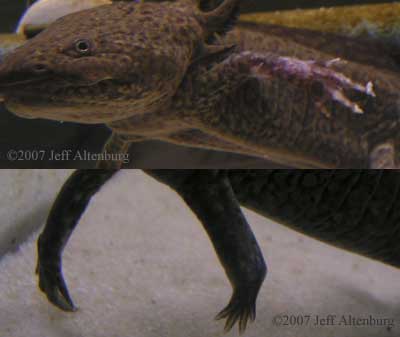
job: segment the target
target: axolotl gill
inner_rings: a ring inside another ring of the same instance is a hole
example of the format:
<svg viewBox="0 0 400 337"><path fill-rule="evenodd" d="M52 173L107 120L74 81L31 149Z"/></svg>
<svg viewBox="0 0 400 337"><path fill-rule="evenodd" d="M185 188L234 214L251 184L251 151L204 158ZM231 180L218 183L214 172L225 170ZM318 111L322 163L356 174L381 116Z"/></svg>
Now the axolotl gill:
<svg viewBox="0 0 400 337"><path fill-rule="evenodd" d="M331 34L266 25L265 31L234 28L239 12L240 0L209 1L178 0L174 1L141 2L120 1L71 14L59 19L38 35L6 56L0 66L0 95L9 110L22 117L86 123L105 123L113 132L104 147L104 152L126 153L131 142L154 139L192 147L199 147L258 156L286 165L301 168L391 168L399 166L398 134L399 92L397 53L375 42L335 36ZM120 168L121 162L104 161L97 164L101 168Z"/></svg>

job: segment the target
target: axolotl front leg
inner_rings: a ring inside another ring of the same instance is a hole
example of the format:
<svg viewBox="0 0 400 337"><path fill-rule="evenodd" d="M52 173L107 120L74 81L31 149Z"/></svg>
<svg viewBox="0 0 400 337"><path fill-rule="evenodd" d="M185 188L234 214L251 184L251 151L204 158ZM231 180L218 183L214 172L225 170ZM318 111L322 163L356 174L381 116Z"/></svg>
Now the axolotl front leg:
<svg viewBox="0 0 400 337"><path fill-rule="evenodd" d="M283 150L269 149L275 145L268 134L268 128L276 133L285 134L285 128L273 130L273 125L266 125L265 130L254 132L254 128L266 123L275 112L262 102L265 95L262 91L262 82L272 82L282 79L290 83L296 83L299 92L305 87L319 84L323 90L323 95L310 110L320 107L321 115L330 113L323 105L328 101L335 101L349 109L350 113L361 114L363 109L356 103L347 98L344 91L351 89L371 97L375 97L372 82L362 84L354 81L330 67L340 60L333 60L323 64L270 54L260 54L244 52L230 55L225 61L209 69L199 66L193 66L170 104L162 111L134 117L110 123L109 127L114 131L104 149L105 153L123 154L128 151L130 142L148 139L156 139L182 145L249 154L270 159L273 151L278 153L277 157L300 157L295 144L287 146L286 155ZM271 158L283 164L304 167L330 167L334 165L328 162L312 163L309 158L307 163L306 153L301 159L294 163L285 158ZM120 168L122 163L115 161L103 161L98 164L98 168ZM256 98L244 104L241 96L247 91L252 91ZM251 79L259 82L260 89L247 84ZM278 96L268 99L276 105L280 104ZM229 106L238 106L241 112L229 111ZM283 120L288 116L284 115L276 118ZM236 91L240 91L238 95L231 94ZM246 126L249 120L253 125ZM278 145L284 143L277 140ZM251 140L251 137L260 139Z"/></svg>
<svg viewBox="0 0 400 337"><path fill-rule="evenodd" d="M276 162L297 167L340 168L373 168L380 167L371 154L375 146L382 140L378 137L393 134L396 122L393 117L397 107L393 100L384 100L385 94L390 94L390 89L396 83L394 74L374 74L374 81L364 79L368 77L362 65L333 59L322 62L307 61L292 57L284 57L271 53L244 52L234 53L223 61L206 70L200 67L188 76L176 98L176 109L181 107L181 115L187 119L192 118L193 123L201 131L218 137L243 148L249 148L249 154L267 157ZM191 104L181 104L187 95L191 95ZM375 92L375 82L379 84ZM337 69L339 63L342 71ZM383 128L379 134L377 130Z"/></svg>
<svg viewBox="0 0 400 337"><path fill-rule="evenodd" d="M201 221L212 242L222 264L233 287L233 294L228 306L217 315L217 319L226 319L225 329L229 331L237 321L240 332L244 331L249 320L254 320L256 313L256 299L266 273L266 267L261 251L253 234L243 214L225 173L215 170L194 171L186 170L148 170L147 173L159 181L168 185L176 191L184 200ZM38 264L39 284L40 288L46 295L50 302L65 311L74 311L75 307L71 299L62 274L61 263L62 252L71 234L92 197L114 174L116 170L78 170L67 180L54 203L44 230L38 241Z"/></svg>

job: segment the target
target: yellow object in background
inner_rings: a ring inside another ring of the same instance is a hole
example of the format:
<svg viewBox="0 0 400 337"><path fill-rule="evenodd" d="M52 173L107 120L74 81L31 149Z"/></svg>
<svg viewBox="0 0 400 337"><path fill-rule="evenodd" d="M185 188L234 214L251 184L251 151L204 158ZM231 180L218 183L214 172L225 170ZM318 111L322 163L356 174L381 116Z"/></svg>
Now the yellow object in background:
<svg viewBox="0 0 400 337"><path fill-rule="evenodd" d="M286 11L257 13L242 15L241 22L255 24L270 24L281 25L290 27L303 28L342 34L353 36L372 36L378 38L394 38L398 39L400 35L400 3L387 3L385 4L362 5L302 10L302 9Z"/></svg>
<svg viewBox="0 0 400 337"><path fill-rule="evenodd" d="M22 35L16 34L0 34L0 61L1 61L4 55L10 51L11 51L19 46L24 43L25 39L26 38Z"/></svg>

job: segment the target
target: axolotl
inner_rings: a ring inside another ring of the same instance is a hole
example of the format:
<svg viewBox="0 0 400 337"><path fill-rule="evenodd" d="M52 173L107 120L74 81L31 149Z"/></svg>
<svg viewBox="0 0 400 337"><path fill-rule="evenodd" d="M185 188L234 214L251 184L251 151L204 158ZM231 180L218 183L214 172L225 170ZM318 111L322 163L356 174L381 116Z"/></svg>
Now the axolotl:
<svg viewBox="0 0 400 337"><path fill-rule="evenodd" d="M0 96L9 110L22 117L86 123L105 123L113 132L103 149L108 153L126 153L132 142L155 139L182 145L220 150L262 157L287 166L302 168L393 168L399 166L398 117L399 113L398 50L383 47L378 42L292 28L264 25L265 31L234 28L239 12L239 0L216 1L210 10L209 1L178 0L137 2L119 1L71 14L59 19L38 35L6 56L0 66ZM122 162L100 161L98 168L119 168Z"/></svg>

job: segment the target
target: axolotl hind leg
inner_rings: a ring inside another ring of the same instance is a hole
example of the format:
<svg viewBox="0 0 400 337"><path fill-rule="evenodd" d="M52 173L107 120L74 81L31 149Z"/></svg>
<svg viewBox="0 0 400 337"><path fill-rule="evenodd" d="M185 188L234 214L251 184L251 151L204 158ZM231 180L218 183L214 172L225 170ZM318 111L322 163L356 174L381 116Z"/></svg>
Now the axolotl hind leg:
<svg viewBox="0 0 400 337"><path fill-rule="evenodd" d="M211 170L199 170L195 171L185 170L152 170L146 172L173 188L184 200L202 223L213 244L217 254L224 268L233 288L233 293L229 303L216 317L216 319L226 319L225 331L229 331L238 321L240 333L244 332L249 320L254 321L256 314L256 300L258 293L266 274L267 269L260 249L252 231L241 210L225 171Z"/></svg>
<svg viewBox="0 0 400 337"><path fill-rule="evenodd" d="M53 205L44 229L38 240L38 259L36 271L39 277L39 287L46 295L49 301L59 308L65 311L75 311L76 309L69 294L67 287L62 274L62 252L69 238L92 197L98 190L116 171L114 170L76 170L63 186L56 200Z"/></svg>
<svg viewBox="0 0 400 337"><path fill-rule="evenodd" d="M229 330L238 322L240 332L244 331L249 320L254 320L256 313L256 299L260 288L266 274L266 266L261 251L253 234L240 208L225 171L211 170L146 170L148 174L173 188L186 202L202 223L212 242L219 258L233 287L233 294L228 305L217 315L216 319L226 319L225 330ZM69 238L92 197L106 181L112 177L116 170L78 170L67 180L54 203L44 230L38 240L38 259L37 272L39 276L39 287L46 295L50 302L65 311L72 311L76 310L68 291L62 273L61 260L62 252Z"/></svg>

